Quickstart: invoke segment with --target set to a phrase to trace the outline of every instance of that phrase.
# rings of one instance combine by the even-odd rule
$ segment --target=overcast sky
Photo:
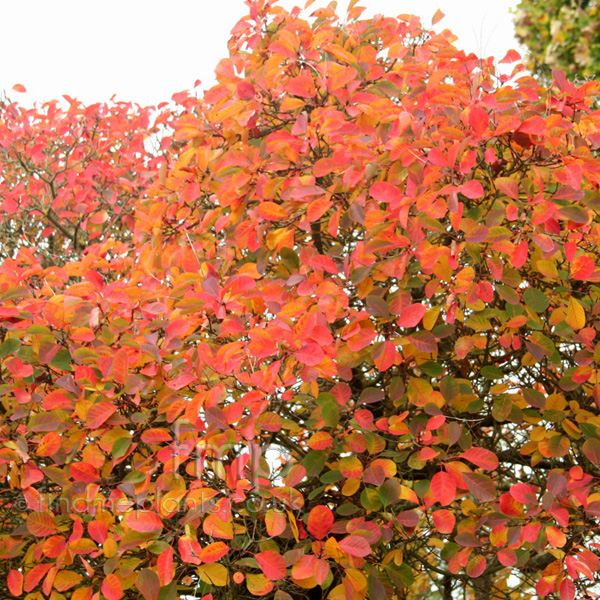
[[[169,99],[173,93],[193,87],[196,80],[202,80],[202,89],[214,84],[213,70],[217,62],[225,55],[230,29],[248,9],[242,0],[136,0],[104,0],[98,3],[81,0],[20,0],[2,3],[2,32],[0,36],[0,89],[8,92],[11,97],[25,104],[57,98],[66,93],[87,103],[108,100],[114,93],[119,100],[129,100],[142,104],[155,104]],[[459,38],[458,46],[481,55],[503,58],[509,48],[517,48],[509,8],[514,8],[518,0],[360,0],[359,4],[368,8],[366,15],[378,13],[394,16],[404,13],[418,14],[428,27],[438,7],[447,14],[435,29],[451,29]],[[304,6],[304,0],[283,0],[280,4],[289,9],[296,4]],[[26,94],[18,94],[10,89],[19,82],[29,90]],[[317,0],[309,10],[326,5],[327,0]],[[338,14],[344,14],[348,1],[341,0]]]

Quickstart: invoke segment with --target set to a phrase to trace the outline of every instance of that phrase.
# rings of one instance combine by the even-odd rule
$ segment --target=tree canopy
[[[598,78],[600,74],[600,41],[598,34],[600,27],[600,3],[596,0],[521,0],[516,9],[515,17],[516,37],[529,51],[530,55],[525,57],[525,63],[530,70],[550,82],[552,69],[562,69],[569,79],[577,79],[581,81]]]
[[[513,50],[501,62],[515,65],[511,75],[497,75],[492,61],[455,49],[451,32],[427,31],[414,16],[364,18],[355,1],[342,21],[331,7],[288,12],[266,0],[251,0],[216,70],[218,82],[199,99],[181,93],[158,114],[127,104],[83,106],[75,100],[26,109],[8,101],[0,107],[0,224],[4,244],[0,276],[0,560],[2,596],[31,600],[154,600],[242,598],[360,600],[583,598],[599,585],[600,447],[600,217],[600,114],[591,109],[600,84],[574,85],[558,70],[549,89],[525,74]]]

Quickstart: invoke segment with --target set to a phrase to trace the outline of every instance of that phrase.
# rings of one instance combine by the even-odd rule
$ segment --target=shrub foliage
[[[233,29],[229,56],[217,66],[218,83],[199,100],[182,93],[157,116],[131,105],[49,104],[29,110],[7,102],[0,110],[1,224],[4,245],[0,276],[0,568],[6,575],[2,596],[40,600],[174,600],[179,597],[362,600],[581,598],[597,584],[600,453],[600,216],[600,117],[590,109],[597,82],[576,87],[557,70],[550,90],[515,67],[512,77],[497,78],[492,63],[455,49],[450,32],[425,31],[414,16],[364,18],[353,2],[343,23],[329,7],[307,16],[259,1],[249,2],[250,14]],[[171,133],[150,153],[163,123]]]

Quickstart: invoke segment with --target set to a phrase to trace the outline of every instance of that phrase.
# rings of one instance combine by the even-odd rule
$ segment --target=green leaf
[[[382,502],[379,495],[378,490],[374,488],[365,488],[362,492],[360,498],[361,504],[366,510],[371,511],[379,511],[382,507]]]
[[[439,377],[443,374],[445,370],[443,366],[433,361],[428,361],[418,366],[419,370],[431,377],[435,377],[435,378]]]
[[[67,349],[61,348],[54,357],[51,362],[50,365],[58,369],[65,371],[69,371],[73,370],[71,365],[72,361],[71,355]]]
[[[483,377],[490,380],[502,379],[505,375],[501,369],[497,367],[488,365],[483,367],[480,372]]]
[[[321,475],[320,480],[323,483],[335,483],[344,479],[346,479],[339,470],[331,470]]]
[[[9,338],[0,344],[0,358],[3,358],[14,353],[21,347],[21,341],[15,338]]]
[[[328,453],[322,451],[310,450],[306,455],[302,461],[302,465],[306,470],[306,477],[314,477],[319,475],[323,469],[327,460]]]
[[[410,566],[405,563],[397,565],[392,561],[385,566],[385,570],[394,585],[398,588],[410,588],[414,582],[414,575]]]
[[[280,256],[282,260],[285,265],[294,269],[299,268],[300,264],[300,260],[296,252],[290,248],[285,247],[280,250]]]
[[[177,592],[177,580],[172,582],[166,586],[161,587],[158,596],[158,600],[177,600],[178,595]]]
[[[344,503],[335,509],[335,512],[341,516],[349,516],[358,512],[362,510],[359,507],[353,504],[349,503]]]
[[[401,493],[401,484],[395,479],[388,479],[384,484],[379,487],[378,491],[380,500],[385,508],[395,503],[400,499]],[[361,498],[362,501],[362,495]]]
[[[545,311],[549,306],[549,301],[546,295],[542,292],[536,288],[528,287],[523,294],[526,305],[532,310],[537,313],[541,313]]]
[[[460,393],[460,386],[456,379],[450,376],[446,376],[441,380],[440,385],[440,391],[446,402],[452,402]]]
[[[113,444],[112,449],[112,454],[115,459],[120,458],[126,454],[128,450],[131,445],[132,441],[130,437],[121,437],[116,440]]]
[[[496,287],[496,291],[501,298],[505,300],[508,304],[516,305],[520,304],[519,294],[513,289],[505,285],[499,284]]]
[[[571,205],[559,208],[558,211],[561,215],[574,222],[574,223],[583,224],[587,223],[589,215],[587,210],[579,206],[575,205]]]
[[[500,396],[494,399],[492,409],[492,416],[495,420],[499,422],[503,422],[507,420],[512,410],[513,404],[511,400],[506,396]]]

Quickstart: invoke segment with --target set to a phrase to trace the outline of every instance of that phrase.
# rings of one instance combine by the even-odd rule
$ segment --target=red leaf
[[[468,577],[476,578],[482,575],[486,568],[486,561],[485,557],[481,555],[477,555],[470,560],[466,569]]]
[[[477,448],[473,447],[461,454],[460,457],[466,459],[481,468],[489,471],[493,471],[498,467],[499,461],[497,456],[489,450],[482,448]]]
[[[103,581],[101,588],[101,593],[105,596],[107,600],[119,600],[124,596],[121,582],[119,578],[114,574],[109,574]]]
[[[412,344],[419,352],[428,353],[435,353],[438,347],[435,337],[430,331],[420,330],[411,335],[409,338]]]
[[[477,473],[464,473],[463,476],[471,493],[472,493],[475,498],[482,502],[488,502],[493,501],[496,497],[496,489],[494,483],[488,476]]]
[[[307,524],[308,530],[315,538],[320,540],[326,536],[332,528],[334,521],[334,513],[326,506],[319,505],[315,507],[310,511]]]
[[[82,462],[71,463],[69,467],[69,472],[72,478],[76,481],[87,483],[93,483],[99,480],[99,474],[97,468],[88,463]]]
[[[281,534],[285,531],[287,524],[286,516],[283,512],[276,510],[271,509],[267,511],[265,518],[265,522],[267,530],[268,536],[275,537]]]
[[[432,513],[432,518],[437,530],[441,533],[447,534],[451,533],[454,529],[455,524],[456,520],[455,516],[450,510],[441,509]]]
[[[482,197],[484,194],[484,189],[482,185],[479,181],[475,180],[470,181],[465,183],[460,186],[460,192],[465,196],[470,199],[476,199]]]
[[[325,354],[320,346],[315,343],[310,342],[303,345],[300,349],[295,352],[295,356],[300,362],[309,366],[314,366],[320,363],[325,356]]]
[[[427,310],[426,306],[420,303],[416,303],[406,307],[402,310],[398,319],[398,325],[407,328],[416,327],[421,321]]]
[[[87,426],[91,429],[99,429],[103,423],[114,414],[117,410],[116,406],[107,402],[103,402],[91,406],[87,412],[86,421]]]
[[[504,566],[514,566],[517,562],[518,559],[515,550],[511,548],[504,548],[499,550],[497,556],[500,563]]]
[[[559,593],[562,600],[574,600],[576,591],[575,585],[572,579],[568,578],[564,578],[559,587]]]
[[[508,64],[521,60],[521,56],[516,50],[512,49],[510,49],[507,53],[499,62],[501,64]]]
[[[480,137],[486,132],[489,121],[489,116],[486,110],[480,107],[475,107],[470,110],[469,115],[469,122],[471,126],[477,137]]]
[[[588,255],[580,255],[573,260],[571,264],[570,274],[573,279],[578,280],[586,280],[592,275],[595,269],[595,263]]]
[[[582,446],[582,450],[584,454],[593,464],[598,465],[600,464],[600,440],[593,438],[589,438],[584,442]]]
[[[127,352],[124,348],[120,348],[114,356],[112,366],[112,374],[116,382],[123,385],[127,382],[128,372],[128,357]]]
[[[255,558],[264,574],[267,577],[272,581],[275,581],[281,579],[285,579],[287,575],[287,571],[284,558],[277,552],[270,550],[262,552],[255,555]]]
[[[237,84],[237,93],[239,98],[243,100],[249,100],[255,97],[256,92],[254,86],[250,82],[246,81],[242,81]]]
[[[371,196],[377,201],[385,203],[390,203],[402,199],[403,196],[396,186],[386,182],[376,182],[371,187],[369,191]]]
[[[12,89],[15,91],[19,93],[24,93],[27,91],[25,87],[22,84],[18,83],[14,85],[13,84]]]
[[[456,483],[454,477],[448,473],[441,471],[433,475],[431,482],[431,491],[435,499],[443,505],[446,506],[452,503],[455,498],[456,492]]]
[[[155,512],[136,510],[135,511],[128,513],[125,520],[127,526],[135,531],[142,532],[160,532],[163,528],[163,524],[161,519]]]
[[[23,589],[25,592],[29,592],[33,590],[39,583],[46,573],[52,568],[52,564],[46,563],[42,564],[38,564],[29,571],[27,573],[24,578]]]
[[[420,519],[419,515],[416,511],[412,510],[401,511],[397,516],[397,521],[401,524],[406,527],[416,527],[418,524]]]
[[[523,122],[517,131],[521,133],[524,133],[543,136],[545,134],[547,129],[545,120],[541,116],[536,116],[528,119]]]
[[[372,550],[370,544],[364,537],[356,535],[351,535],[342,539],[339,543],[339,548],[351,556],[360,557],[368,556]]]
[[[21,596],[23,589],[23,575],[21,571],[14,570],[10,570],[7,576],[7,583],[9,591],[13,596]]]
[[[286,90],[289,94],[302,97],[310,98],[314,96],[316,92],[314,81],[312,77],[307,70],[303,70],[300,75],[290,79],[289,80],[286,85]]]
[[[170,546],[160,554],[157,561],[157,569],[161,587],[162,586],[167,586],[173,579],[174,574],[173,557],[173,548]]]

